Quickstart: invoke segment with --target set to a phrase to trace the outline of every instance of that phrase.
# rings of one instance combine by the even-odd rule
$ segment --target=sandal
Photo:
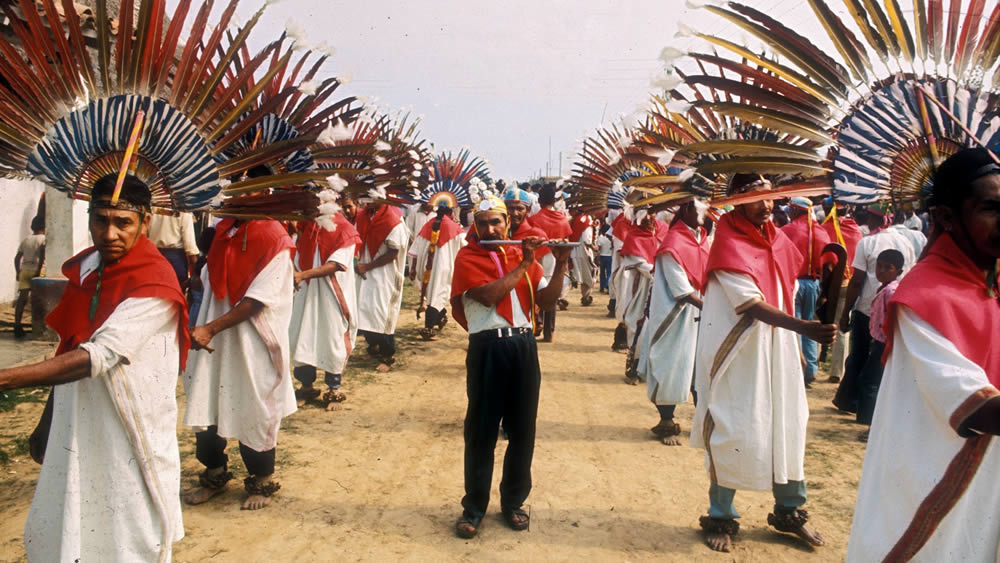
[[[472,518],[464,515],[458,519],[455,526],[456,535],[461,538],[465,539],[469,539],[473,538],[477,535],[479,522],[476,521]]]
[[[323,394],[322,401],[326,403],[338,403],[343,402],[347,400],[346,394],[338,390],[329,389]]]
[[[518,508],[519,509],[503,510],[502,514],[506,523],[512,530],[519,531],[527,530],[530,525],[530,515],[522,509]],[[522,517],[523,519],[519,521],[514,518],[517,517]]]

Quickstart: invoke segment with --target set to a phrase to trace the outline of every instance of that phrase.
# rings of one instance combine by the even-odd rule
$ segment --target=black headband
[[[969,176],[968,183],[970,184],[979,179],[989,175],[1000,174],[1000,164],[994,163],[989,163],[978,168]]]
[[[136,204],[120,198],[116,205],[112,205],[110,199],[102,198],[95,200],[91,199],[88,211],[89,214],[99,209],[111,209],[135,212],[141,215],[150,213],[150,208],[147,206]]]

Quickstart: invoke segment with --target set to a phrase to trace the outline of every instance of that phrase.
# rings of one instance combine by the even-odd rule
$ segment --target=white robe
[[[609,295],[616,299],[618,294],[619,279],[621,272],[621,257],[620,252],[625,242],[613,236],[610,230],[608,232],[612,242],[612,259],[611,272],[609,278]],[[620,316],[617,321],[621,322]]]
[[[616,316],[619,321],[626,323],[628,343],[630,347],[633,344],[639,322],[645,314],[652,280],[653,265],[648,262],[643,258],[633,255],[621,256],[621,270],[618,282],[618,292],[616,304]]]
[[[177,410],[176,385],[179,363],[177,334],[178,312],[174,303],[158,298],[133,298],[124,300],[86,343],[80,344],[91,356],[91,375],[87,378],[54,387],[53,417],[44,460],[24,532],[25,547],[28,561],[170,561],[172,544],[184,536],[179,497],[180,487],[180,463],[176,433]]]
[[[391,263],[367,272],[360,279],[358,283],[358,330],[381,334],[394,334],[401,304],[404,278],[404,267],[407,255],[407,241],[409,236],[406,225],[400,221],[388,234],[373,256],[369,253],[367,246],[362,241],[362,253],[360,262],[367,264],[394,248],[399,251],[395,260]]]
[[[296,411],[296,404],[290,369],[289,330],[293,297],[293,267],[287,251],[282,251],[275,256],[252,281],[244,297],[263,303],[263,309],[249,319],[217,334],[212,340],[213,352],[192,350],[183,379],[187,401],[184,425],[202,428],[217,424],[219,437],[234,438],[255,451],[262,452],[275,448],[281,419]],[[208,269],[204,268],[202,275],[204,297],[196,324],[201,326],[233,310],[228,295],[219,301],[212,292]]]
[[[582,286],[594,286],[591,245],[593,245],[593,227],[587,227],[575,242],[580,242],[580,245],[572,249],[571,258],[573,262],[573,271],[576,281]]]
[[[682,266],[668,252],[657,256],[648,316],[643,329],[639,368],[639,376],[646,378],[648,398],[656,405],[677,405],[687,402],[693,376],[697,343],[699,310],[693,304],[679,300],[696,292]]]
[[[726,488],[749,490],[771,490],[773,484],[804,480],[804,457],[807,423],[809,414],[798,350],[798,336],[793,332],[754,320],[743,313],[748,307],[765,298],[749,275],[719,271],[710,274],[706,289],[697,345],[695,384],[699,399],[692,427],[692,446],[706,449],[706,462],[711,480]]]
[[[443,245],[436,248],[425,297],[427,307],[432,307],[440,311],[446,309],[449,304],[455,259],[459,251],[465,243],[465,237],[460,233]],[[427,267],[427,262],[429,255],[430,241],[421,236],[417,236],[410,251],[416,258],[416,287],[421,289],[423,277]]]
[[[357,295],[353,263],[355,248],[353,244],[333,252],[327,261],[339,264],[346,269],[334,274],[344,301],[343,306],[334,289],[332,280],[327,276],[312,279],[302,283],[299,290],[295,292],[289,334],[293,366],[310,365],[332,374],[342,374],[356,341],[357,331]],[[312,264],[320,264],[321,258],[317,247]]]
[[[960,481],[948,471],[949,465],[968,466],[967,460],[975,457],[974,442],[960,436],[955,430],[968,416],[989,399],[1000,394],[989,381],[983,369],[963,356],[952,343],[908,308],[900,307],[892,351],[886,363],[867,446],[847,555],[847,561],[882,561],[911,525],[928,530],[934,528],[928,519],[944,502],[918,510],[937,484],[950,485],[952,489],[945,499],[953,498]],[[1000,460],[997,438],[993,437],[981,452],[982,460],[957,502],[947,513],[912,560],[930,562],[959,561],[995,561],[1000,551],[1000,489],[996,483]],[[917,545],[911,534],[906,543]]]

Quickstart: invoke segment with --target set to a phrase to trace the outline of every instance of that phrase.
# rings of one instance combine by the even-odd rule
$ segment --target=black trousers
[[[851,341],[849,354],[845,362],[844,376],[841,381],[833,402],[838,409],[855,414],[858,410],[860,390],[861,373],[868,359],[870,352],[871,338],[869,328],[870,317],[857,311],[853,311],[851,321]]]
[[[508,444],[504,458],[500,494],[502,510],[513,510],[521,507],[531,491],[531,465],[533,456],[540,383],[540,374],[535,337],[530,332],[507,337],[497,337],[496,332],[470,335],[466,364],[468,405],[465,422],[465,451],[464,455],[465,495],[462,501],[465,516],[478,523],[485,514],[489,501],[494,463],[494,452],[501,420],[508,437]]]
[[[553,310],[541,312],[542,328],[543,338],[550,339],[556,327],[556,311],[554,308]]]
[[[207,469],[214,469],[228,466],[228,457],[225,451],[227,443],[226,439],[218,436],[216,426],[209,426],[206,430],[196,433],[196,457]],[[264,452],[258,452],[240,443],[239,447],[241,456],[248,473],[255,477],[265,477],[274,473],[275,467],[275,448]]]
[[[388,360],[390,364],[396,350],[394,338],[394,334],[384,334],[365,331],[359,331],[364,337],[368,347],[368,353],[375,358],[382,360]]]
[[[858,386],[858,407],[856,419],[860,424],[871,425],[877,398],[883,374],[882,356],[886,347],[885,343],[872,339],[869,357],[861,373]]]
[[[313,366],[305,365],[295,366],[293,370],[293,376],[302,383],[304,387],[312,387],[317,378],[317,368]],[[342,374],[333,374],[325,371],[324,380],[327,386],[332,389],[340,389],[342,382]]]
[[[428,306],[424,314],[425,318],[425,328],[431,329],[432,328],[436,328],[447,315],[447,309],[438,309]]]

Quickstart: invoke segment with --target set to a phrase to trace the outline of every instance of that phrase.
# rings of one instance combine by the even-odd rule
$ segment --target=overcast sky
[[[277,36],[290,18],[301,25],[311,43],[325,42],[337,51],[324,67],[325,74],[352,77],[342,93],[376,98],[380,107],[406,108],[423,117],[421,132],[439,150],[467,147],[490,162],[492,177],[522,179],[546,172],[551,138],[550,175],[559,174],[559,152],[563,156],[562,174],[569,174],[578,141],[598,127],[635,112],[653,90],[649,80],[664,68],[657,55],[668,44],[686,48],[691,40],[674,38],[677,20],[712,32],[727,27],[703,10],[687,10],[684,0],[375,0],[349,1],[283,0],[269,6],[254,32],[258,47]],[[800,18],[812,15],[806,3],[798,0],[749,1],[749,5],[767,5],[769,15]],[[242,0],[238,13],[244,20],[262,4],[252,0]]]

